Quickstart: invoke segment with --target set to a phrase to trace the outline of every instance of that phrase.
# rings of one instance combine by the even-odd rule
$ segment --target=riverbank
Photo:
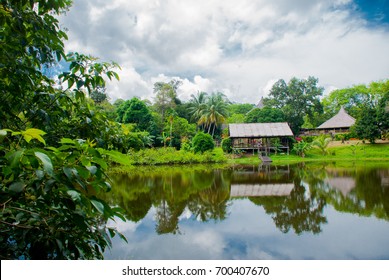
[[[228,159],[224,154],[221,148],[217,148],[212,151],[208,151],[203,153],[195,153],[191,151],[177,150],[174,148],[167,147],[165,148],[155,148],[136,151],[129,151],[126,155],[116,151],[103,151],[104,154],[107,155],[112,162],[125,166],[136,166],[175,165],[200,164],[209,164],[226,163]]]
[[[301,157],[293,154],[288,155],[284,154],[271,155],[272,164],[288,164],[301,162],[318,161],[389,161],[389,143],[385,142],[380,142],[376,144],[364,144],[359,141],[350,141],[342,144],[340,141],[335,141],[330,143],[326,153],[324,156],[317,148],[313,148],[306,153],[305,157]],[[230,156],[228,162],[230,164],[260,164],[261,161],[256,154],[249,153],[238,156]]]
[[[228,155],[224,154],[221,148],[217,148],[210,152],[202,154],[195,154],[189,151],[178,151],[173,148],[160,148],[158,149],[147,149],[135,152],[134,150],[126,155],[116,152],[110,152],[106,153],[110,158],[114,162],[121,165],[119,169],[125,167],[167,165],[180,165],[182,166],[194,164],[214,164],[241,165],[259,165],[261,161],[256,153],[254,154],[250,153],[238,155]],[[362,162],[389,162],[389,143],[365,144],[358,142],[339,143],[335,142],[330,144],[326,154],[324,155],[318,149],[314,148],[306,152],[305,157],[301,157],[294,154],[272,154],[270,157],[274,165],[290,164],[302,162],[344,162],[346,161],[353,162],[357,161]]]

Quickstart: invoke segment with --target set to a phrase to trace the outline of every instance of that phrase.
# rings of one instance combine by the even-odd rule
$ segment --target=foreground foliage
[[[103,252],[110,244],[110,238],[117,233],[115,229],[106,227],[107,220],[121,215],[119,209],[112,208],[100,198],[101,193],[109,191],[110,187],[105,171],[107,167],[106,159],[94,145],[104,148],[113,147],[118,142],[119,130],[116,126],[111,126],[104,114],[98,112],[88,97],[105,86],[105,77],[118,79],[118,75],[112,69],[118,66],[114,63],[99,62],[97,58],[77,53],[64,54],[64,45],[67,35],[60,28],[57,16],[68,9],[71,1],[65,0],[50,1],[2,0],[0,4],[0,93],[2,100],[0,106],[0,259],[90,259],[103,258]],[[62,61],[70,68],[62,74],[54,67]],[[55,80],[52,71],[57,75]],[[124,149],[128,143],[123,143]]]
[[[14,132],[6,130],[0,130],[2,144],[9,143],[8,148],[0,145],[0,174],[1,184],[0,192],[1,196],[0,229],[0,259],[101,259],[105,248],[111,245],[110,240],[117,232],[114,228],[107,228],[106,221],[116,216],[123,218],[119,208],[113,208],[99,198],[100,194],[111,189],[106,173],[107,165],[103,157],[94,147],[93,143],[80,140],[62,139],[59,147],[44,147],[45,142],[42,136],[45,132],[35,129],[31,129],[21,132]],[[36,141],[42,142],[40,147],[32,145]]]

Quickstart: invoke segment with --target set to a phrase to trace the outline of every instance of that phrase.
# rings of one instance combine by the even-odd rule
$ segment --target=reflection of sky
[[[263,208],[255,205],[248,200],[233,200],[228,211],[230,215],[226,220],[217,222],[211,221],[203,223],[192,218],[185,211],[179,222],[180,234],[175,235],[171,234],[159,235],[155,232],[154,211],[150,211],[142,221],[137,223],[129,222],[125,224],[119,220],[117,226],[128,239],[128,244],[118,239],[114,238],[112,251],[106,253],[106,259],[231,259],[389,259],[389,252],[386,244],[389,244],[389,222],[370,217],[368,218],[355,215],[336,212],[332,207],[328,206],[324,209],[328,222],[322,226],[322,233],[315,235],[308,233],[297,235],[292,231],[284,234],[276,228],[270,216],[266,214]]]

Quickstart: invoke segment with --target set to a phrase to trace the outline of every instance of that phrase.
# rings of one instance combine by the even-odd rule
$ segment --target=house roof
[[[294,136],[287,122],[281,123],[256,123],[234,124],[229,124],[229,132],[231,138],[244,138],[265,137],[273,137],[290,136]]]
[[[355,119],[348,114],[342,106],[338,113],[334,116],[319,126],[318,129],[322,129],[341,128],[348,128],[355,124]]]
[[[257,105],[256,104],[256,108],[263,109],[264,107],[264,101],[262,96],[261,98]]]

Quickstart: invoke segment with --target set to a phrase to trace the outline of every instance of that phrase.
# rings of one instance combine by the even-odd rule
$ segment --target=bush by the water
[[[204,153],[204,152],[213,150],[215,146],[212,136],[209,134],[201,132],[198,132],[194,137],[192,141],[192,143],[193,149],[195,153]]]
[[[184,164],[207,163],[222,163],[226,161],[226,159],[221,149],[215,149],[212,151],[207,151],[203,153],[198,153],[196,154],[191,151],[187,151],[183,150],[178,151],[174,148],[170,147],[160,148],[145,149],[138,151],[130,150],[127,156],[123,155],[121,156],[129,161],[129,164],[138,165],[151,165],[174,164]],[[124,162],[115,161],[121,164]]]
[[[223,139],[221,143],[222,150],[226,153],[231,153],[232,151],[232,142],[231,138],[228,137],[228,138]]]

